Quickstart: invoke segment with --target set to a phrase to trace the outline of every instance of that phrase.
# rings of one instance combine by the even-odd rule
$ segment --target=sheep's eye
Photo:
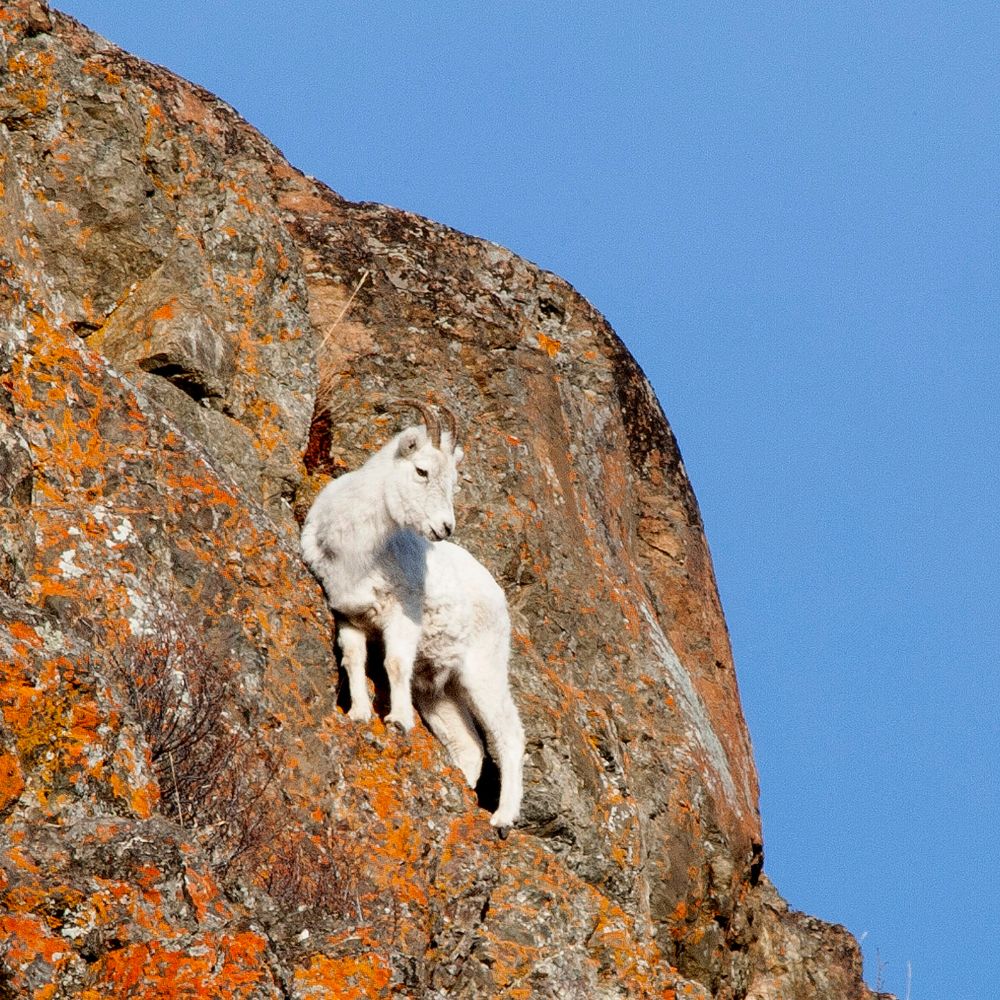
[[[429,470],[425,468],[415,467],[418,476],[423,479],[427,479],[429,475]]]

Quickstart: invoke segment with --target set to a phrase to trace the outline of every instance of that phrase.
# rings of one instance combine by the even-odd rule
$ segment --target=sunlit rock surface
[[[114,47],[37,0],[0,7],[0,740],[0,996],[297,996],[865,998],[856,943],[844,932],[788,911],[763,875],[757,780],[705,537],[675,441],[645,378],[605,320],[567,284],[499,247],[383,205],[354,205],[292,168],[270,144],[213,95]],[[463,420],[467,456],[457,508],[460,541],[491,569],[508,593],[515,630],[511,680],[529,737],[523,822],[504,843],[489,828],[490,776],[472,793],[424,726],[409,735],[349,723],[340,704],[330,615],[297,553],[297,523],[325,479],[359,463],[408,418],[393,402],[404,395],[445,401]]]

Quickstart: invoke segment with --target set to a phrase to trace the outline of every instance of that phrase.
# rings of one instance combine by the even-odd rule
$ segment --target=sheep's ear
[[[456,446],[453,452],[454,462],[456,466],[461,463],[461,462],[464,457],[464,449],[460,446]]]
[[[414,426],[404,431],[400,436],[397,448],[397,457],[404,458],[413,454],[418,448],[420,441],[420,430]]]

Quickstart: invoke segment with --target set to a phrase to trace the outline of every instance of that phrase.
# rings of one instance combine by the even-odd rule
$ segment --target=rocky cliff
[[[705,536],[675,441],[647,381],[605,320],[567,284],[499,247],[383,205],[353,204],[290,166],[271,144],[210,93],[124,53],[38,0],[15,0],[0,7],[0,809],[0,996],[571,997],[867,998],[856,943],[842,930],[788,911],[763,874],[756,776]],[[351,724],[344,714],[329,613],[297,554],[297,522],[326,478],[359,463],[400,425],[399,396],[440,399],[462,418],[467,456],[456,509],[460,540],[493,571],[509,595],[514,625],[512,683],[528,734],[524,820],[505,842],[487,824],[495,784],[488,773],[472,793],[424,726],[409,734]]]

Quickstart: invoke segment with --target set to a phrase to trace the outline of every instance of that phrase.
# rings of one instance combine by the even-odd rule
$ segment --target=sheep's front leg
[[[406,732],[410,731],[415,723],[411,686],[415,659],[420,636],[420,626],[404,614],[393,618],[386,626],[384,632],[385,654],[385,666],[390,685],[390,711],[384,720],[388,724],[393,723]]]
[[[347,674],[351,701],[351,705],[348,715],[352,720],[360,722],[369,722],[372,716],[372,705],[367,683],[366,672],[367,639],[364,632],[347,623],[340,623],[337,639],[342,655],[342,664]]]

